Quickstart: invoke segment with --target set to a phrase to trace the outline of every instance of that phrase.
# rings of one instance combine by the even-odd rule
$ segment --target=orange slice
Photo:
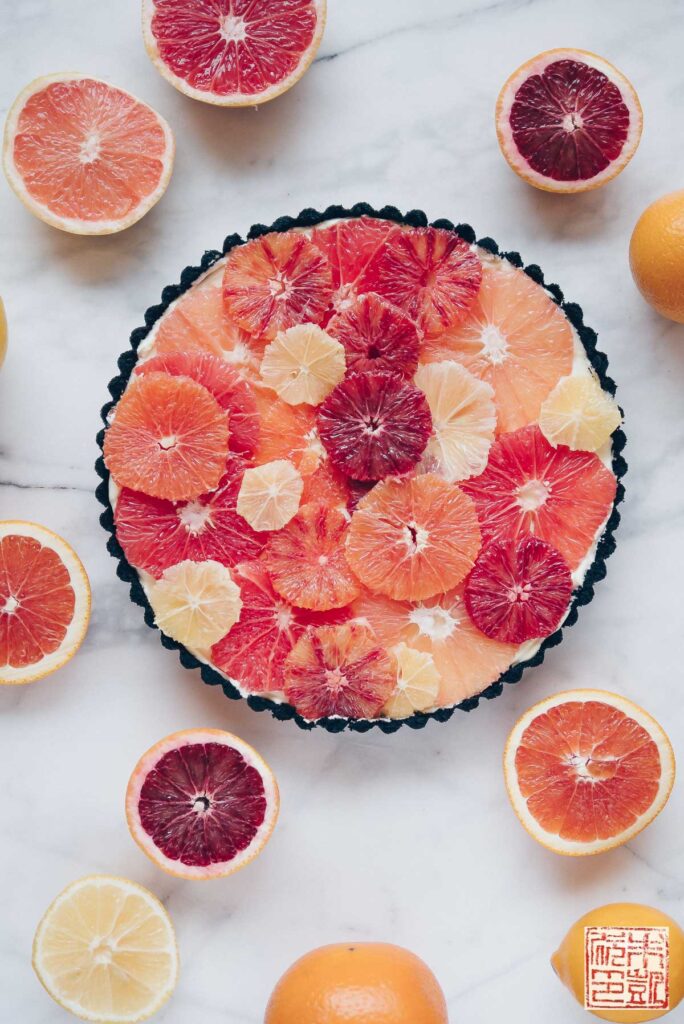
[[[508,432],[538,420],[541,404],[561,378],[571,372],[574,350],[572,329],[564,314],[546,293],[521,270],[501,259],[485,262],[480,290],[464,322],[433,339],[427,339],[421,353],[422,362],[433,362],[447,359],[459,361],[472,373],[491,385],[494,391],[499,433]]]
[[[432,474],[410,479],[388,479],[377,484],[358,504],[353,514],[346,541],[346,558],[359,579],[371,590],[398,599],[420,600],[449,590],[463,579],[472,568],[480,548],[480,533],[474,503],[457,487]]]
[[[32,213],[52,226],[71,233],[97,235],[121,231],[138,221],[157,203],[166,189],[173,169],[174,139],[168,123],[153,109],[125,91],[94,78],[71,73],[60,73],[36,79],[20,93],[7,116],[3,153],[5,175],[17,195]]]
[[[202,650],[210,647],[224,636],[239,619],[242,606],[239,587],[234,581],[229,569],[221,563],[211,560],[200,562],[185,560],[165,570],[161,578],[152,582],[148,589],[148,596],[155,615],[155,623],[167,636],[195,650]]]
[[[395,689],[383,708],[383,715],[393,719],[407,718],[416,712],[426,711],[436,705],[440,687],[441,678],[429,653],[414,650],[405,643],[399,643],[388,652],[394,657],[397,667],[397,672]]]
[[[0,684],[18,685],[35,681],[60,668],[72,658],[84,639],[89,623],[91,599],[89,581],[83,566],[73,549],[60,537],[44,527],[31,523],[16,521],[0,521]]]
[[[217,487],[223,474],[228,453],[228,427],[224,410],[203,386],[186,377],[175,377],[162,373],[148,373],[132,381],[115,407],[113,421],[105,433],[104,459],[116,483],[155,497],[177,500],[194,498]]]
[[[317,406],[342,379],[345,373],[345,351],[343,345],[315,324],[300,324],[282,332],[266,347],[261,365],[261,377],[263,382],[277,393],[282,400],[291,405],[307,404]]]
[[[615,400],[601,388],[599,381],[592,375],[568,377],[561,379],[542,405],[539,424],[543,434],[556,448],[560,443],[571,449],[596,452],[606,444],[621,422],[621,413]]]
[[[247,521],[254,530],[259,531],[279,530],[291,520],[298,510],[304,486],[302,477],[298,470],[287,460],[277,460],[245,471],[237,501],[237,510]]]
[[[306,405],[292,407],[268,392],[256,390],[255,395],[259,416],[259,440],[255,455],[255,463],[261,464],[279,459],[289,459],[305,478],[316,471],[329,458],[317,431],[315,410]]]
[[[663,729],[649,714],[626,698],[600,690],[570,690],[538,703],[522,716],[509,736],[504,756],[504,771],[509,798],[520,821],[533,838],[555,852],[575,856],[599,853],[627,842],[653,821],[666,803],[674,782],[675,768],[673,749]]]

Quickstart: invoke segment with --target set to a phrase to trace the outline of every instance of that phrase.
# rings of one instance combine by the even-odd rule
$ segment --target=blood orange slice
[[[336,626],[326,626],[311,630],[302,635],[285,662],[285,693],[288,700],[305,719],[313,720],[333,716],[360,718],[375,718],[379,713],[395,688],[396,672],[391,659],[366,627],[354,622]]]
[[[373,370],[388,370],[410,378],[416,370],[420,345],[420,337],[414,321],[398,307],[370,292],[353,300],[332,318],[327,325],[327,333],[341,342],[345,349],[347,370],[354,372],[361,372]]]
[[[510,643],[519,644],[531,639],[545,637],[553,633],[567,613],[573,589],[571,575],[567,565],[555,548],[535,537],[524,537],[515,542],[502,543],[495,542],[484,547],[466,583],[465,592],[466,605],[473,622],[489,637]]]
[[[509,736],[504,757],[505,778],[509,797],[520,821],[533,838],[555,852],[575,856],[599,853],[628,841],[649,824],[665,806],[674,781],[675,765],[671,744],[661,726],[641,708],[620,696],[595,689],[565,691],[534,706],[521,717]]]
[[[308,69],[319,47],[326,19],[326,0],[176,0],[143,0],[143,27],[146,49],[157,70],[178,90],[195,99],[221,106],[244,106],[265,103],[291,88]]]
[[[142,850],[155,864],[170,874],[187,879],[207,879],[227,876],[242,868],[261,852],[272,832],[279,813],[279,794],[276,780],[270,768],[255,750],[238,737],[217,729],[193,729],[172,734],[159,742],[142,756],[131,775],[126,794],[126,815],[131,834]]]
[[[391,647],[399,642],[406,643],[411,649],[429,654],[440,677],[439,691],[435,702],[438,706],[449,707],[480,693],[509,667],[519,649],[514,645],[490,639],[475,626],[468,613],[463,596],[464,586],[460,585],[448,592],[421,602],[402,602],[365,591],[352,607],[354,614],[373,629],[381,644]]]
[[[304,235],[295,233],[270,233],[233,249],[226,260],[223,283],[224,306],[231,319],[255,338],[271,340],[281,331],[302,323],[321,323],[332,299],[332,280],[330,268],[324,256]]]
[[[314,230],[310,239],[325,256],[331,268],[334,292],[332,302],[334,309],[340,311],[347,308],[359,292],[360,283],[369,262],[387,239],[401,230],[397,225],[389,221],[366,217],[345,220]]]
[[[241,378],[237,372],[219,357],[210,353],[189,351],[155,356],[139,364],[136,368],[136,374],[141,375],[157,372],[167,373],[173,376],[186,376],[205,387],[228,414],[228,450],[242,456],[248,457],[253,455],[258,442],[259,422],[256,403],[250,386]]]
[[[72,548],[60,537],[44,527],[31,523],[16,521],[0,521],[0,684],[18,685],[35,681],[58,669],[71,659],[81,645],[88,627],[91,600],[89,581],[83,566]]]
[[[71,233],[87,235],[107,234],[125,229],[143,217],[164,194],[173,169],[174,141],[170,127],[159,114],[127,92],[98,79],[71,73],[60,73],[36,79],[20,93],[7,116],[3,155],[6,177],[17,195],[32,213],[50,225]]]
[[[555,546],[572,570],[576,568],[588,552],[609,515],[616,495],[617,480],[595,454],[575,452],[563,446],[552,448],[537,426],[529,426],[513,433],[502,435],[492,447],[487,467],[479,477],[463,482],[462,488],[475,501],[484,541],[513,541],[522,535],[531,534]]]
[[[193,380],[157,372],[146,374],[131,382],[116,406],[113,420],[105,433],[104,456],[108,468],[117,484],[156,497],[174,500],[192,499],[217,487],[223,473],[228,453],[228,427],[225,413],[207,389]]]
[[[351,567],[360,580],[373,591],[398,599],[421,600],[449,590],[461,581],[472,568],[480,548],[481,538],[474,504],[459,488],[432,474],[401,480],[388,479],[379,483],[359,501],[351,521],[346,540],[346,556]]]
[[[421,353],[421,361],[428,363],[444,360],[456,360],[494,388],[499,433],[512,431],[538,420],[542,403],[560,379],[572,370],[574,350],[572,329],[565,315],[546,293],[522,271],[502,259],[484,265],[481,288],[465,321],[437,338],[427,340]]]
[[[640,141],[643,117],[637,94],[625,76],[606,60],[592,53],[575,49],[553,49],[537,55],[515,71],[502,88],[496,106],[496,126],[501,149],[510,166],[521,178],[538,188],[553,192],[582,192],[598,187],[621,172],[634,155]]]
[[[463,319],[474,300],[480,287],[482,270],[479,258],[461,238],[452,232],[433,228],[408,229],[391,235],[380,248],[370,263],[363,277],[360,290],[376,293],[397,305],[411,316],[428,337],[441,333]]]
[[[254,531],[237,511],[236,506],[245,467],[239,460],[230,459],[217,489],[190,501],[176,502],[155,498],[127,488],[121,490],[115,508],[116,535],[129,563],[159,578],[168,567],[187,560],[201,562],[211,559],[231,568],[243,561],[257,558],[265,545],[265,538]]]

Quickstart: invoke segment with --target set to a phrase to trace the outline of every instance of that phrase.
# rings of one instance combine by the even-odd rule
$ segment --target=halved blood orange
[[[598,690],[570,690],[538,703],[522,716],[509,736],[504,756],[504,772],[509,797],[520,821],[533,838],[555,852],[575,856],[599,853],[629,841],[655,818],[667,801],[674,781],[675,769],[673,749],[663,729],[647,712],[624,697]]]
[[[32,213],[52,226],[71,233],[92,235],[113,233],[128,227],[145,215],[164,194],[173,169],[174,139],[168,123],[153,109],[125,91],[95,78],[72,73],[59,73],[36,79],[19,94],[8,114],[5,130],[3,156],[6,177],[17,195]]]
[[[2,521],[0,525],[0,684],[18,685],[35,681],[58,669],[71,659],[81,645],[88,627],[91,599],[89,582],[84,567],[71,547],[60,537],[41,525],[18,521]]]
[[[223,288],[224,306],[231,319],[255,338],[271,340],[281,331],[302,323],[322,323],[332,297],[332,278],[330,268],[324,256],[303,234],[273,232],[236,247],[228,255],[224,269]]]
[[[587,51],[569,48],[547,50],[529,60],[514,72],[503,86],[496,105],[497,134],[502,151],[511,168],[528,183],[543,190],[554,192],[582,192],[598,187],[621,172],[634,155],[640,141],[643,117],[637,94],[627,78],[605,59]]]
[[[617,489],[617,479],[595,454],[570,450],[564,446],[552,447],[535,424],[500,437],[492,446],[487,467],[480,476],[463,482],[461,487],[475,502],[484,541],[500,540],[505,542],[529,534],[548,542],[560,552],[571,569],[576,569],[595,541],[597,533],[609,517]]]
[[[160,741],[142,756],[131,775],[126,794],[126,815],[131,834],[144,853],[167,873],[187,879],[206,879],[226,876],[242,868],[260,853],[272,833],[279,813],[279,794],[276,780],[269,766],[253,748],[233,734],[215,729],[193,729],[175,733]]]
[[[504,260],[497,259],[484,264],[481,288],[465,320],[436,338],[427,339],[421,352],[421,361],[426,363],[455,360],[493,387],[497,412],[497,428],[499,433],[512,431],[538,420],[542,403],[562,377],[571,372],[574,352],[573,333],[569,321],[544,290],[522,271]]]
[[[352,300],[330,320],[326,328],[327,333],[341,342],[345,350],[347,371],[360,372],[375,370],[396,372],[409,379],[416,370],[421,340],[416,324],[408,315],[388,301],[372,293],[368,293]]]
[[[326,19],[326,0],[143,0],[143,29],[146,49],[157,70],[178,90],[195,99],[221,106],[243,106],[260,104],[276,97],[296,84],[311,64],[320,44]]]
[[[228,453],[228,426],[225,412],[206,388],[191,379],[157,372],[146,374],[131,382],[116,406],[113,420],[105,432],[104,457],[107,466],[117,484],[156,497],[174,500],[193,499],[217,487],[223,473]]]
[[[387,239],[401,230],[399,226],[389,221],[367,217],[341,220],[313,231],[311,240],[325,256],[331,268],[334,292],[332,299],[333,309],[338,312],[347,309],[359,293],[360,284],[367,266],[376,253]]]

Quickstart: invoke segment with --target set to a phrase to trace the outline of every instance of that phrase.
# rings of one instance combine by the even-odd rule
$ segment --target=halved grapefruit
[[[267,102],[289,89],[301,78],[312,62],[320,44],[326,20],[326,0],[143,0],[143,29],[145,44],[150,58],[161,75],[181,92],[197,100],[221,106],[251,106]]]
[[[261,852],[273,830],[279,813],[279,794],[276,780],[269,766],[253,748],[233,734],[215,729],[191,729],[172,734],[156,744],[142,756],[131,775],[126,794],[126,815],[131,835],[146,855],[167,873],[187,879],[207,879],[227,876],[242,868]]]
[[[534,839],[555,852],[575,856],[595,854],[627,842],[654,820],[667,801],[674,782],[675,764],[671,743],[662,728],[647,712],[624,697],[598,690],[570,690],[548,698],[528,710],[520,719],[509,736],[504,755],[504,771],[509,798],[521,823]]]
[[[89,623],[91,599],[90,586],[84,567],[74,551],[62,538],[42,526],[22,521],[2,521],[0,525],[0,684],[19,685],[38,680],[61,667],[72,658],[82,643]]]
[[[127,92],[96,78],[72,73],[59,73],[35,79],[20,93],[11,108],[6,121],[3,152],[5,174],[15,193],[32,213],[52,226],[74,234],[94,235],[118,232],[140,220],[156,203],[166,190],[173,168],[174,141],[170,126],[156,111]]]

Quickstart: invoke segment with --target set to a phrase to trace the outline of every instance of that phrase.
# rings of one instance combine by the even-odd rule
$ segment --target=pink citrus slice
[[[278,460],[245,470],[237,502],[237,511],[249,524],[257,532],[278,530],[285,526],[298,511],[304,486],[302,476],[292,463],[286,460]]]
[[[360,284],[369,262],[387,239],[401,230],[397,225],[389,221],[362,216],[358,218],[344,219],[334,224],[314,229],[311,240],[325,256],[331,268],[334,293],[331,302],[335,311],[345,310],[359,292]]]
[[[341,342],[345,349],[347,370],[351,372],[362,372],[376,370],[388,370],[410,378],[416,370],[420,345],[420,337],[415,322],[395,305],[370,292],[353,300],[332,318],[327,325],[327,333]]]

